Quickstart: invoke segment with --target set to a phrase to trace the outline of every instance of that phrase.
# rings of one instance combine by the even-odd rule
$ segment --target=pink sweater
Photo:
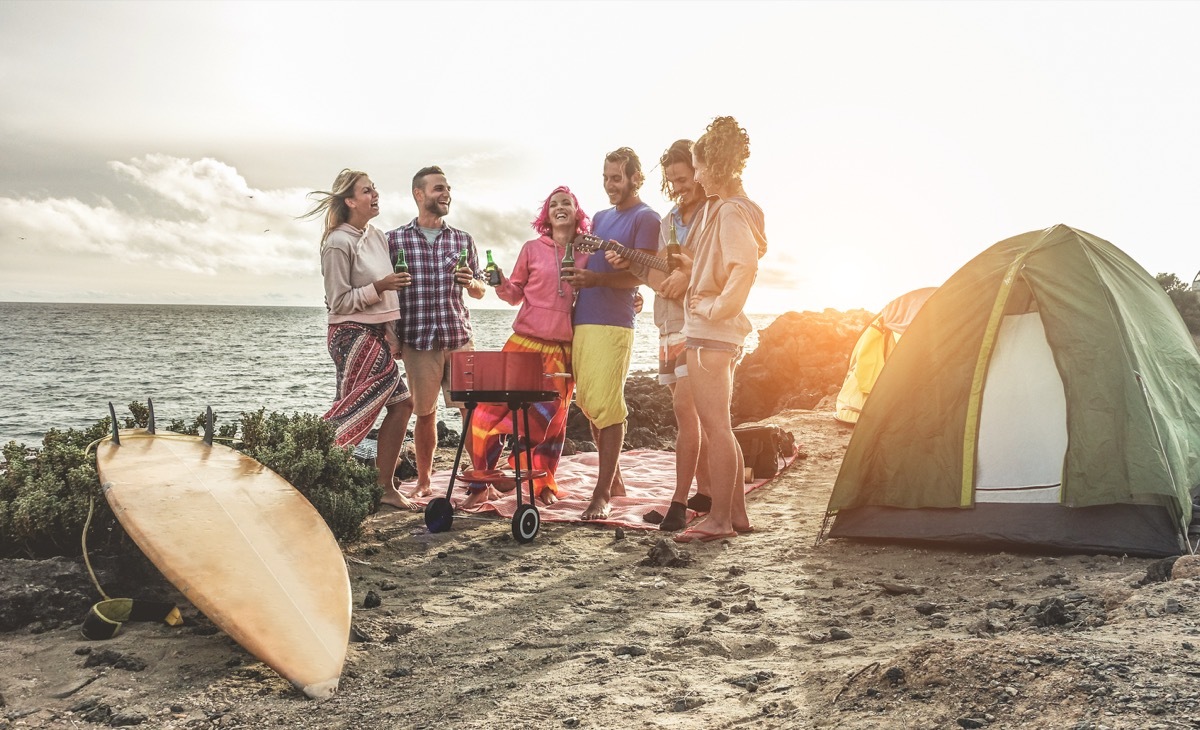
[[[565,249],[546,235],[524,244],[510,273],[496,289],[497,296],[507,303],[522,306],[513,324],[514,333],[551,342],[570,342],[572,338],[571,316],[574,293],[570,284],[559,279],[559,264]],[[576,267],[581,268],[586,264],[587,254],[576,253]]]
[[[322,244],[321,257],[329,324],[348,322],[376,324],[400,319],[399,302],[396,291],[386,290],[381,294],[374,289],[374,282],[393,272],[387,240],[379,230],[368,224],[365,231],[361,231],[348,224],[343,224],[330,232]]]

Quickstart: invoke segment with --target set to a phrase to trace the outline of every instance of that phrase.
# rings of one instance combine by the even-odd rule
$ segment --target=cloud
[[[133,187],[127,197],[98,198],[88,203],[74,197],[0,197],[0,255],[9,270],[0,274],[0,296],[100,300],[125,297],[148,282],[159,284],[156,300],[204,302],[240,296],[246,304],[295,298],[311,291],[309,302],[319,302],[321,289],[318,244],[322,220],[297,220],[313,203],[300,188],[263,189],[251,186],[236,168],[213,158],[190,159],[158,154],[107,163],[110,173]],[[456,204],[449,222],[473,234],[480,248],[491,248],[507,260],[531,234],[528,224],[533,212]],[[413,216],[411,197],[393,192],[381,200],[385,213],[374,221],[384,230],[406,223]]]

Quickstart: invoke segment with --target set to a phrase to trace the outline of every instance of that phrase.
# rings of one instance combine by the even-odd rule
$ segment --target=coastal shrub
[[[107,434],[111,421],[106,417],[87,430],[51,430],[45,435],[40,449],[28,450],[14,440],[2,448],[7,467],[0,474],[0,557],[19,557],[40,558],[60,555],[75,556],[81,553],[81,532],[87,518],[89,499],[94,499],[95,507],[88,547],[111,544],[124,535],[101,493],[94,454],[86,451],[88,445]]]
[[[45,558],[55,556],[78,556],[81,552],[81,536],[91,499],[94,503],[94,513],[88,537],[89,549],[120,546],[132,549],[101,491],[94,454],[87,446],[111,433],[111,419],[105,418],[86,430],[48,431],[40,448],[29,449],[13,440],[2,448],[6,464],[0,471],[0,557]],[[261,409],[254,413],[243,413],[240,420],[217,425],[217,438],[233,439],[242,430],[242,443],[234,445],[292,483],[316,508],[339,541],[358,539],[365,517],[379,508],[382,492],[375,480],[375,469],[354,459],[351,452],[334,444],[334,429],[326,422],[312,414],[286,415]],[[130,415],[117,418],[123,428],[146,427],[149,413],[145,404],[129,403]],[[207,414],[201,414],[192,422],[173,420],[166,430],[195,435],[203,430]]]
[[[375,469],[354,460],[351,451],[334,444],[335,433],[333,426],[316,415],[296,413],[289,416],[276,412],[268,414],[261,408],[257,413],[242,413],[240,449],[291,482],[313,505],[323,517],[338,540],[353,540],[361,536],[363,519],[379,507],[383,492],[376,482]]]

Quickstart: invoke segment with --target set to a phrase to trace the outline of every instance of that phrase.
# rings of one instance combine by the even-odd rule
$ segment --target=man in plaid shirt
[[[437,440],[436,415],[438,394],[442,392],[447,407],[458,407],[463,414],[464,405],[450,399],[450,352],[473,349],[471,320],[462,296],[464,289],[473,299],[483,298],[486,288],[475,245],[470,235],[447,225],[443,219],[449,212],[451,189],[441,168],[433,165],[418,171],[412,180],[412,191],[419,215],[409,223],[389,232],[387,236],[393,263],[400,248],[404,252],[413,284],[398,292],[402,317],[399,323],[401,354],[412,394],[414,411],[417,418],[414,430],[417,484],[411,496],[423,497],[432,494],[431,479],[433,455]],[[465,251],[467,264],[460,267],[459,263]]]

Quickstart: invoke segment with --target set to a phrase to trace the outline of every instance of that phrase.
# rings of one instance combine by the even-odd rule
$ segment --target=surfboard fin
[[[147,429],[150,434],[155,434],[155,417],[152,399],[148,397],[147,399],[148,411],[148,420]]]
[[[210,405],[209,407],[208,405],[206,413],[206,425],[205,434],[203,441],[210,446],[213,444],[214,428],[214,416]]]
[[[120,445],[119,428],[113,404],[110,400],[108,404],[112,430],[112,442],[117,445]]]

